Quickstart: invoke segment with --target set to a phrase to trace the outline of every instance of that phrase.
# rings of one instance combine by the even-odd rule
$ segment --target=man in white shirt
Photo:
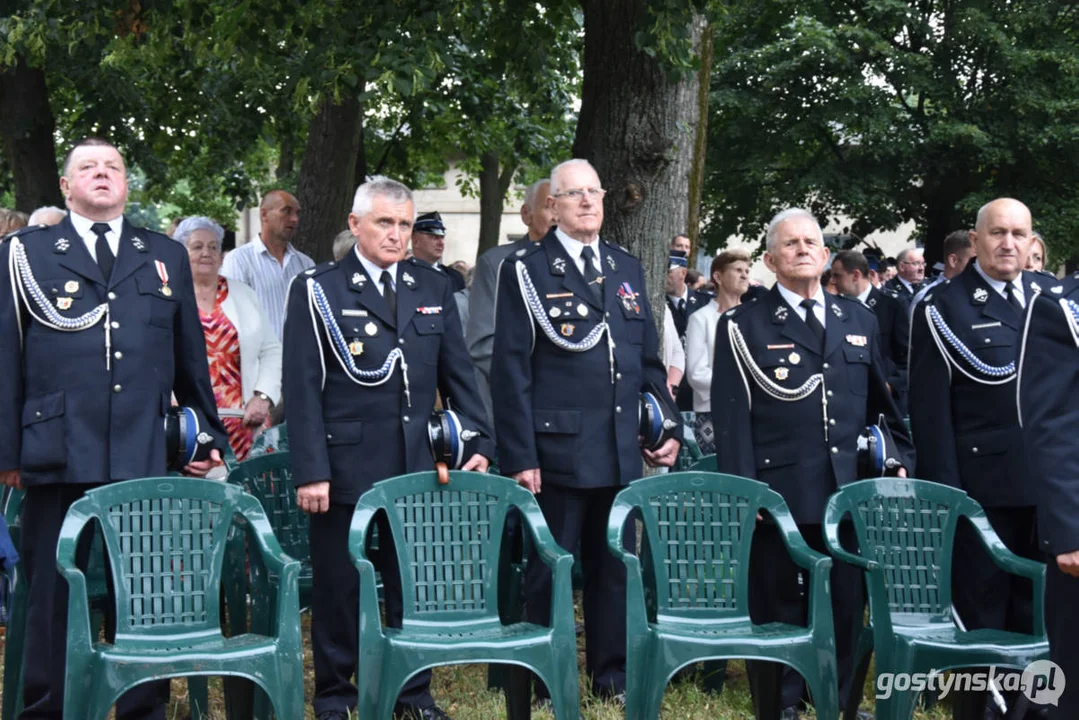
[[[260,206],[261,229],[259,236],[226,255],[222,266],[221,275],[243,282],[254,289],[277,338],[281,340],[288,287],[293,277],[303,271],[314,266],[313,259],[290,245],[299,222],[300,204],[294,196],[283,190],[272,190],[265,195]]]

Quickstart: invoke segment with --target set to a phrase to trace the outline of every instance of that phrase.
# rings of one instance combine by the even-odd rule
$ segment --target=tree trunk
[[[348,95],[335,105],[331,97],[324,99],[310,125],[298,182],[297,197],[303,209],[293,244],[319,262],[332,259],[332,247],[335,236],[347,227],[347,219],[356,186],[355,179],[356,161],[362,126],[362,108],[355,95]]]
[[[958,180],[953,184],[940,186],[934,191],[928,190],[922,194],[925,204],[924,224],[920,223],[925,228],[924,245],[924,254],[927,275],[934,264],[943,260],[943,240],[951,231],[964,228],[963,216],[957,209],[957,204],[966,192],[961,195],[953,191],[956,187],[962,190],[968,183]],[[968,225],[973,230],[973,221]]]
[[[498,151],[491,150],[480,155],[481,171],[479,176],[480,198],[480,225],[477,257],[488,249],[498,245],[500,237],[500,226],[506,194],[516,169],[509,161],[502,168],[501,155]]]
[[[284,132],[279,140],[279,157],[277,167],[275,171],[275,181],[279,183],[284,179],[292,175],[294,169],[295,155],[295,141],[290,128]]]
[[[662,330],[664,285],[670,237],[684,230],[689,208],[689,180],[700,109],[698,98],[699,75],[694,73],[679,80],[669,78],[667,66],[635,48],[634,36],[648,25],[647,0],[583,0],[585,27],[582,100],[573,152],[575,157],[585,158],[594,165],[607,192],[602,238],[623,246],[642,260],[657,326]],[[695,50],[699,52],[702,24],[695,22],[691,28]]]
[[[701,200],[704,182],[707,153],[707,134],[708,110],[710,95],[710,79],[713,62],[713,43],[714,31],[710,26],[704,25],[701,31],[700,63],[697,98],[698,106],[697,110],[699,122],[697,126],[689,182],[689,201],[687,231],[691,246],[690,267],[695,267],[699,245]],[[699,22],[705,23],[702,17]]]
[[[0,129],[5,157],[13,173],[16,208],[25,212],[47,205],[65,206],[59,187],[54,139],[55,121],[49,103],[44,71],[31,67],[20,56],[14,66],[0,74]]]

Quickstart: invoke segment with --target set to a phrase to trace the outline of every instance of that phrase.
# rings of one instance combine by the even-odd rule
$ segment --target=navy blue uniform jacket
[[[56,226],[34,228],[19,235],[34,277],[43,292],[43,302],[66,319],[79,317],[106,303],[111,312],[86,329],[73,332],[56,330],[31,317],[21,296],[16,303],[9,266],[13,243],[5,242],[0,253],[0,469],[20,469],[23,484],[95,483],[166,474],[164,419],[173,392],[180,404],[193,406],[203,417],[218,449],[224,452],[228,437],[218,418],[208,371],[205,342],[193,289],[188,254],[182,245],[161,234],[134,227],[125,218],[111,279],[107,282],[67,218]],[[106,319],[111,325],[111,368],[106,368]],[[168,279],[166,292],[154,261],[163,263]],[[29,299],[36,317],[45,314],[35,299]]]
[[[1061,281],[1038,278],[1043,293],[1029,303],[1020,355],[1018,401],[1024,440],[1030,467],[1027,475],[1034,487],[1037,504],[1038,532],[1041,549],[1053,556],[1079,550],[1079,402],[1079,314],[1079,272]]]
[[[961,275],[935,286],[915,309],[912,320],[909,405],[912,432],[918,453],[917,477],[960,487],[985,507],[1028,507],[1035,504],[1033,489],[1027,478],[1026,458],[1016,410],[1015,364],[1018,354],[1022,316],[980,276],[972,261]],[[1032,272],[1021,273],[1026,300],[1029,305],[1039,284],[1050,284]],[[941,328],[929,319],[932,314],[940,314]]]
[[[910,329],[907,304],[891,290],[882,291],[875,287],[870,290],[866,303],[876,316],[879,328],[879,348],[884,361],[887,381],[891,387],[901,413],[905,410],[908,385],[908,368]]]
[[[879,351],[878,324],[872,312],[858,301],[825,293],[825,346],[823,355],[810,328],[774,288],[723,314],[717,329],[711,399],[718,471],[760,480],[782,494],[796,522],[821,524],[827,499],[839,486],[856,481],[857,438],[867,424],[875,424],[884,414],[907,468],[913,467],[913,452],[903,423],[886,386],[885,367]],[[736,326],[745,342],[745,349],[762,374],[758,378],[733,346],[731,326]],[[775,397],[803,387],[807,392],[801,399],[786,400]],[[820,373],[824,378],[818,387],[805,387],[808,380]],[[763,382],[774,394],[762,390]]]
[[[643,474],[638,434],[640,393],[651,389],[681,422],[666,386],[666,374],[658,355],[658,339],[640,262],[622,249],[601,240],[600,254],[603,268],[602,303],[596,301],[578,268],[552,230],[538,245],[520,249],[503,261],[498,283],[494,345],[490,376],[500,469],[507,474],[540,467],[543,482],[567,487],[590,488],[625,485]],[[558,346],[526,307],[518,277],[518,264],[524,268],[536,289],[536,299],[554,337],[577,344],[606,319],[613,341],[613,369],[606,334],[590,351],[574,352]]]
[[[444,404],[467,417],[482,434],[470,443],[465,459],[473,452],[493,457],[493,445],[464,340],[450,277],[418,260],[398,262],[396,282],[397,314],[391,318],[388,306],[353,249],[339,263],[327,262],[296,276],[289,290],[283,347],[283,394],[289,431],[294,484],[300,485],[329,480],[331,502],[353,503],[375,482],[405,473],[433,469],[434,464],[427,434],[427,424],[439,391]],[[400,348],[407,366],[409,405],[400,364],[383,384],[368,387],[355,383],[339,362],[338,353],[349,356],[360,371],[380,369],[393,348]],[[346,348],[334,350],[329,341],[322,317],[309,306],[309,281],[320,285]]]

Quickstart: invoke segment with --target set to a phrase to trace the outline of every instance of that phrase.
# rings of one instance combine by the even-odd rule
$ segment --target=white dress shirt
[[[569,256],[583,275],[584,271],[584,263],[581,254],[585,244],[563,232],[560,228],[556,227],[555,234],[558,239]],[[600,254],[600,244],[598,236],[590,245],[594,249],[593,264],[596,271],[602,275],[602,268]]]
[[[381,278],[383,272],[389,272],[391,278],[391,282],[396,282],[396,262],[385,268],[380,267],[368,259],[359,251],[358,246],[354,246],[353,250],[367,272],[379,294],[384,296],[384,290]]]
[[[857,296],[857,299],[864,305],[868,306],[868,297],[873,289],[873,286],[870,282],[862,293]]]
[[[96,246],[98,236],[90,229],[96,222],[71,211],[70,219],[75,230],[82,239],[92,259],[97,263]],[[123,223],[123,216],[121,215],[107,222],[109,229],[105,236],[114,257],[118,255],[119,242]]]
[[[776,285],[782,297],[792,309],[804,321],[806,318],[806,309],[799,305],[805,298],[793,292],[786,288],[781,284],[777,282]],[[826,327],[825,302],[824,291],[820,286],[812,299],[817,303],[813,307],[814,313],[822,327]]]
[[[981,276],[990,286],[995,291],[1003,298],[1007,301],[1009,301],[1006,288],[1007,284],[1005,281],[993,279],[985,273],[976,260],[972,260],[976,270]],[[1021,307],[1026,307],[1025,295],[1022,283],[1022,276],[1021,274],[1012,281],[1015,289],[1014,294],[1018,299]]]
[[[260,237],[256,236],[250,242],[227,253],[220,273],[228,278],[243,282],[255,291],[276,337],[281,340],[288,290],[293,277],[315,265],[311,258],[288,245],[281,263],[270,253]]]

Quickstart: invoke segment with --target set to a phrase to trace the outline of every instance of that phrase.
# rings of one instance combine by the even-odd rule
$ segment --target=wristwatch
[[[274,403],[270,397],[266,394],[259,391],[255,391],[254,396],[265,401],[272,407]]]

